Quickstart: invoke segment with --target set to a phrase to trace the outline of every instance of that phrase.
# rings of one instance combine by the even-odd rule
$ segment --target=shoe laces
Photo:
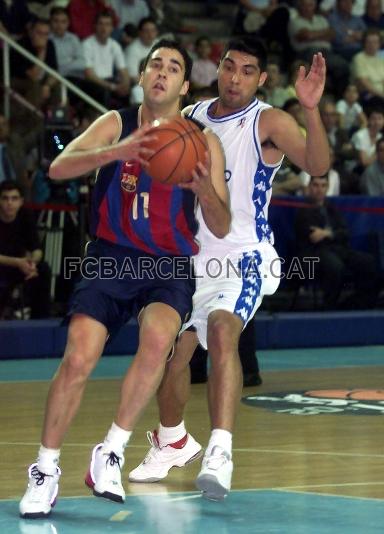
[[[36,465],[31,469],[30,474],[31,476],[34,480],[36,486],[41,486],[44,484],[46,476],[47,477],[53,476],[51,475],[47,475],[47,474],[40,472]]]
[[[219,468],[230,460],[230,457],[228,453],[223,449],[221,447],[215,446],[212,450],[210,455],[204,459],[207,466],[208,467],[215,470],[219,469]]]
[[[121,464],[120,466],[121,458],[112,451],[108,453],[104,453],[104,456],[107,456],[106,461],[106,467],[110,466],[113,467],[116,465],[118,465],[119,469],[121,469]]]
[[[148,463],[151,459],[156,457],[158,453],[161,449],[158,439],[156,430],[152,431],[154,432],[148,431],[147,432],[147,437],[149,444],[150,442],[151,447],[143,461],[144,464]]]

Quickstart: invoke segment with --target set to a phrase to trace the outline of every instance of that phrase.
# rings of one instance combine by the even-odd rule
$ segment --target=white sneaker
[[[86,485],[92,489],[95,496],[106,498],[116,502],[124,502],[125,498],[125,492],[121,482],[121,470],[124,464],[124,457],[116,455],[113,451],[107,452],[102,452],[103,444],[97,444],[92,451],[91,461],[89,469],[85,479]]]
[[[227,495],[231,487],[231,480],[233,468],[233,463],[230,456],[225,450],[218,446],[214,446],[209,456],[204,456],[201,470],[196,480],[196,487],[203,492],[203,497],[207,499],[216,501],[223,500]]]
[[[28,471],[29,479],[27,490],[20,502],[19,509],[21,517],[26,518],[38,518],[48,516],[56,502],[56,498],[58,493],[58,483],[61,472],[59,467],[56,468],[57,470],[56,474],[52,475],[45,474],[39,471],[36,462],[30,466]]]
[[[153,432],[147,432],[147,438],[151,445],[150,449],[142,463],[136,468],[129,473],[129,481],[134,482],[156,482],[165,478],[172,467],[182,467],[192,462],[201,456],[202,452],[202,447],[189,433],[178,442],[160,447],[158,439],[157,430]]]

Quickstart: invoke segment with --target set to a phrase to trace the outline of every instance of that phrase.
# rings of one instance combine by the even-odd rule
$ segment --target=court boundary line
[[[250,488],[237,488],[230,491],[229,496],[234,493],[263,492],[291,493],[298,494],[303,494],[311,496],[340,498],[350,500],[360,500],[384,503],[384,499],[373,497],[367,497],[351,495],[343,495],[324,492],[318,493],[306,490],[304,488],[327,487],[342,487],[378,485],[384,485],[384,481],[380,482],[343,483],[315,485],[290,486],[274,487]],[[184,495],[188,498],[195,498],[202,497],[201,493],[197,490],[175,491],[165,493],[157,492],[142,492],[126,494],[126,499],[145,496],[152,497],[163,497],[165,498],[175,496],[175,497]],[[60,496],[58,500],[83,499],[96,499],[91,493],[90,495],[82,495]],[[4,502],[19,502],[20,496],[11,498],[0,499],[0,504]],[[170,498],[169,501],[173,502],[176,498]],[[108,498],[104,500],[108,503]],[[303,488],[303,490],[298,489]]]
[[[375,458],[384,459],[384,454],[368,453],[338,452],[311,451],[303,450],[284,450],[276,449],[254,448],[232,448],[233,452],[245,453],[254,452],[272,454],[281,454],[323,456],[338,457]],[[30,446],[39,447],[41,442],[0,442],[0,447],[19,446]],[[62,448],[62,451],[70,447],[87,448],[91,448],[93,444],[77,443],[65,443]],[[132,449],[147,449],[149,444],[137,445],[132,445],[128,444],[127,450]]]

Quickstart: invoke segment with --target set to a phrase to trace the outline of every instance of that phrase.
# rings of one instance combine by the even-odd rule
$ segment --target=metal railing
[[[14,49],[23,56],[36,65],[37,65],[54,78],[59,81],[61,89],[61,96],[62,104],[65,105],[67,101],[67,90],[71,91],[92,107],[103,113],[107,111],[107,109],[71,82],[62,76],[57,72],[25,49],[12,38],[0,31],[0,39],[3,45],[3,75],[4,97],[4,114],[8,119],[10,115],[10,96],[12,92],[10,82],[10,47]]]

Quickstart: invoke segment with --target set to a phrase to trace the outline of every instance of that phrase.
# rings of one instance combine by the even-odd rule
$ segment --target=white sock
[[[232,457],[232,433],[226,430],[220,429],[212,429],[211,435],[206,451],[205,456],[210,455],[214,446],[219,446],[227,452]]]
[[[160,446],[164,446],[168,444],[172,444],[177,442],[183,438],[187,433],[183,419],[180,424],[174,427],[164,427],[161,423],[159,424],[158,437]]]
[[[124,450],[126,447],[132,434],[132,431],[127,431],[123,429],[113,422],[107,435],[103,443],[103,448],[105,452],[113,451],[119,456],[124,456]]]
[[[42,444],[39,450],[37,462],[37,466],[39,471],[48,475],[52,475],[56,473],[59,461],[60,453],[60,449],[45,448]]]

